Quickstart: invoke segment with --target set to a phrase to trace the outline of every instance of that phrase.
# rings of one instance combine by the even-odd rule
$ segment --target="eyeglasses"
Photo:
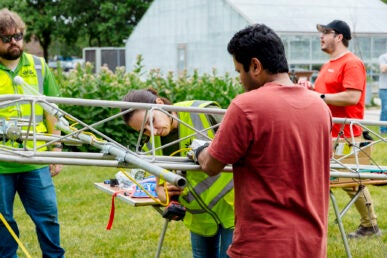
[[[336,32],[337,31],[328,29],[324,29],[320,31],[322,32],[321,33],[325,35],[333,33],[336,34]]]
[[[23,39],[23,33],[15,33],[17,34],[9,35],[0,35],[0,40],[1,38],[2,42],[6,44],[7,43],[9,43],[13,40],[11,39],[15,39],[15,41],[19,41]]]

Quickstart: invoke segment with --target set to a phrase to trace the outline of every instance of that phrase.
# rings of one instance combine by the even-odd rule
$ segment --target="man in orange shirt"
[[[351,32],[348,24],[340,20],[335,20],[326,25],[317,24],[317,30],[321,33],[320,37],[321,43],[321,50],[330,55],[330,60],[322,66],[314,86],[315,91],[321,93],[320,97],[324,100],[331,110],[333,117],[363,119],[364,115],[365,103],[366,71],[363,62],[355,55],[348,50],[349,41],[351,38]],[[356,231],[348,235],[349,238],[355,238],[374,235],[382,235],[377,224],[377,218],[368,188],[364,187],[362,193],[355,203],[355,205],[361,217],[360,225]],[[345,125],[343,130],[343,124],[333,124],[332,133],[332,138],[352,138],[350,125]],[[354,137],[362,137],[362,128],[355,124],[352,129]],[[344,188],[350,197],[354,196],[358,189],[356,188]]]

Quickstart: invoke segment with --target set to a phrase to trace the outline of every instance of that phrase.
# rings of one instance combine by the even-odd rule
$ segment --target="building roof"
[[[229,4],[242,16],[250,23],[263,23],[274,29],[277,32],[281,33],[302,32],[307,33],[316,32],[316,24],[326,24],[335,19],[346,21],[351,28],[352,33],[381,34],[387,34],[387,5],[380,0],[224,0]]]

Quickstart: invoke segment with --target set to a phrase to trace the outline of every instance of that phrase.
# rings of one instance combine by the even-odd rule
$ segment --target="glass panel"
[[[371,38],[369,37],[357,37],[352,40],[354,41],[350,43],[350,45],[353,44],[352,46],[354,50],[354,53],[360,57],[363,61],[371,59]]]
[[[293,37],[290,42],[290,59],[293,61],[301,61],[310,60],[310,43],[309,39],[302,36],[298,36],[300,37]]]
[[[387,53],[387,36],[386,38],[382,37],[374,37],[373,40],[374,44],[372,57],[377,59],[379,56],[385,53]]]

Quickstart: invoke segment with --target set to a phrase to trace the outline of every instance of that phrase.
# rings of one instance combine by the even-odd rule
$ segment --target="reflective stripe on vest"
[[[218,195],[214,197],[214,199],[206,206],[210,209],[211,209],[227,194],[233,189],[234,185],[234,183],[232,179],[222,190]],[[220,175],[221,174],[218,174],[216,179],[212,181],[211,185],[207,187],[202,187],[202,185],[200,185],[212,177],[210,177],[204,180],[200,183],[194,189],[196,193],[200,195],[203,192],[209,188],[216,180]],[[193,214],[201,214],[207,212],[206,210],[202,209],[198,209],[194,210],[187,207],[186,209]],[[189,202],[189,203],[195,200],[195,198],[191,192],[190,192],[185,196],[183,197],[185,201]]]
[[[34,64],[34,68],[36,71],[38,81],[39,93],[43,95],[44,91],[43,85],[44,81],[43,80],[43,69],[42,62],[41,58],[37,57],[38,56],[33,56]],[[35,113],[35,118],[37,123],[43,121],[43,115],[36,115]],[[25,118],[24,115],[23,118]],[[29,116],[28,117],[29,119]]]
[[[197,183],[186,195],[181,197],[188,203],[192,203],[196,199],[194,195],[191,191],[193,191],[199,196],[214,185],[221,174],[212,177],[208,177],[205,179]],[[197,130],[203,130],[209,127],[203,123],[207,122],[209,126],[211,126],[205,114],[195,113],[189,113],[190,117],[193,127]],[[215,196],[214,196],[212,200],[207,206],[211,210],[217,203],[220,200],[228,193],[232,190],[234,185],[232,180]],[[192,102],[191,107],[205,107],[216,103],[211,101],[200,101],[196,100]],[[197,214],[202,213],[207,211],[201,209],[199,210],[193,210],[186,207],[193,214]],[[215,133],[211,128],[208,132],[212,139]],[[179,128],[179,132],[181,132],[181,127],[185,125],[181,125]],[[197,134],[196,138],[200,138],[202,136]],[[201,120],[205,118],[205,121]],[[187,135],[183,135],[184,138]],[[186,101],[182,103],[187,103]],[[181,146],[182,148],[185,146]]]
[[[199,130],[197,131],[202,131],[204,128],[204,126],[200,118],[200,117],[199,113],[190,113],[191,119],[195,129]],[[192,105],[192,107],[199,107],[203,104],[205,104],[205,102],[201,101],[194,101]]]
[[[36,71],[38,79],[39,93],[43,95],[44,91],[43,90],[43,82],[44,84],[43,77],[43,67],[41,58],[37,57],[38,56],[33,56],[34,63],[34,67]]]
[[[217,175],[212,177],[209,177],[199,183],[195,186],[194,191],[199,195],[205,191],[219,178],[220,174]],[[190,192],[185,196],[183,197],[186,202],[190,203],[195,200],[195,199],[194,195]]]

